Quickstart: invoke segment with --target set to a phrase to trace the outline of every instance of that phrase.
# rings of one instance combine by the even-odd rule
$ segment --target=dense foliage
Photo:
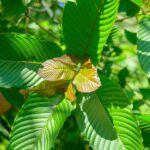
[[[92,149],[97,150],[146,150],[150,149],[150,50],[150,0],[15,0],[0,0],[0,150],[51,150],[88,150]]]

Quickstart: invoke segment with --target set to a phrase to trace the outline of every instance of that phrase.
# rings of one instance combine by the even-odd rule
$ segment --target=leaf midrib
[[[34,64],[41,65],[42,63],[43,62],[33,61],[25,61],[11,60],[2,60],[4,59],[0,60],[0,64],[1,62],[4,63],[4,62],[11,63],[19,63],[22,64],[20,63],[27,64]]]
[[[93,34],[95,32],[96,26],[97,21],[98,23],[100,12],[101,14],[102,7],[104,2],[105,1],[101,2],[101,6],[98,10],[97,8],[97,14],[92,26],[91,31],[88,36],[87,42],[86,46],[84,50],[84,54],[83,57],[86,57],[88,53],[88,50],[92,42]],[[96,6],[98,5],[96,4],[95,4]],[[95,1],[95,3],[96,3],[96,2]]]
[[[127,150],[126,149],[120,137],[119,136],[117,131],[116,128],[115,128],[113,123],[109,115],[108,114],[108,112],[107,112],[105,107],[104,106],[102,102],[101,104],[103,107],[105,111],[108,116],[109,120],[110,118],[110,122],[112,122],[114,129],[116,133],[117,137],[119,141],[122,146],[123,150]],[[94,92],[99,101],[101,102],[96,92]]]
[[[49,114],[48,118],[43,127],[41,130],[41,134],[40,132],[39,136],[37,136],[36,140],[35,140],[33,149],[35,149],[39,139],[40,139],[44,131],[47,126],[49,121],[50,121],[53,114],[53,112],[54,114],[57,107],[61,102],[59,101],[58,103],[53,106],[52,107],[52,112]]]

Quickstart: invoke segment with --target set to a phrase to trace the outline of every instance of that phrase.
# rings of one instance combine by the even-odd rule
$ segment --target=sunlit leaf
[[[124,147],[121,142],[117,135],[117,133],[113,126],[113,124],[109,116],[99,99],[96,93],[83,93],[85,94],[80,94],[78,97],[78,103],[77,108],[75,112],[75,114],[80,130],[81,128],[82,134],[83,134],[86,141],[89,141],[89,143],[91,146],[93,150],[115,150],[116,147],[116,150],[125,150]]]
[[[51,81],[67,80],[71,80],[74,77],[75,73],[74,69],[77,65],[76,64],[76,60],[70,56],[66,55],[63,55],[63,56],[49,60],[45,61],[42,65],[43,65],[43,68],[39,69],[39,75],[46,80]]]
[[[63,53],[62,51],[55,43],[40,39],[34,36],[28,34],[8,33],[3,33],[5,34],[0,34],[0,87],[7,88],[11,88],[16,87],[14,88],[28,89],[33,87],[37,85],[43,81],[43,80],[37,73],[39,69],[41,66],[41,62],[43,62],[47,60],[47,59],[51,59],[56,57],[60,57]]]
[[[80,60],[77,58],[73,56],[69,55],[63,55],[63,56],[55,58],[53,59],[56,61],[63,62],[61,63],[74,67],[78,65],[76,64],[78,64]]]
[[[76,76],[73,82],[76,86],[77,90],[81,92],[92,92],[98,89],[100,86],[101,85],[100,80],[97,74],[97,71],[94,65],[92,65],[91,60],[90,62],[90,58],[89,60],[85,61],[81,67],[80,71],[79,72]]]
[[[66,92],[65,91],[65,96],[72,102],[76,99],[75,92],[73,88],[73,87],[72,83],[70,83]]]
[[[36,93],[30,93],[29,97],[28,98],[25,103],[20,110],[13,124],[11,134],[10,142],[8,148],[10,150],[49,150],[53,147],[57,136],[65,121],[75,107],[65,98],[63,94],[58,94],[54,96],[46,97],[48,96],[41,96]]]
[[[144,0],[131,0],[131,1],[140,7],[144,5]]]
[[[150,135],[150,115],[144,114],[139,114],[135,115],[135,116],[138,120],[140,128],[141,128],[143,140],[144,146],[150,147],[150,141],[149,143]]]

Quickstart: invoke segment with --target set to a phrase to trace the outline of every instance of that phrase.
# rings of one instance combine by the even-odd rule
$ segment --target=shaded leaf
[[[138,6],[130,0],[120,0],[119,11],[120,12],[124,12],[129,16],[133,16],[137,14],[140,10],[140,7]]]
[[[24,98],[27,98],[29,94],[29,90],[24,89],[20,89],[19,92]]]
[[[143,99],[148,100],[150,100],[150,89],[148,88],[141,88],[139,89],[141,94],[142,94],[143,98]]]
[[[129,100],[126,97],[119,86],[110,80],[103,76],[101,76],[101,79],[102,85],[95,93],[81,94],[79,95],[78,100],[77,111],[75,111],[77,120],[80,128],[83,133],[86,140],[89,141],[91,147],[95,150],[130,150],[134,149],[141,150],[143,149],[142,138],[138,124],[136,121],[135,117],[133,115]]]
[[[110,80],[104,76],[101,76],[101,81],[103,86],[96,91],[97,95],[98,95],[99,99],[102,103],[105,108],[108,112],[111,118],[115,128],[118,136],[125,148],[126,149],[137,149],[142,150],[143,148],[141,132],[136,119],[133,115],[133,114],[130,102],[125,95],[119,85]]]
[[[19,92],[19,89],[15,89],[15,88],[8,89],[0,88],[0,90],[5,98],[6,98],[7,101],[15,107],[18,108],[20,108],[24,102],[24,99],[23,94],[22,96]]]
[[[121,142],[117,135],[117,134],[113,126],[113,124],[109,116],[105,110],[98,97],[95,93],[89,93],[87,94],[81,94],[78,96],[78,100],[79,106],[78,104],[77,109],[75,112],[76,118],[79,126],[85,137],[85,140],[89,141],[89,143],[94,150],[101,150],[105,149],[108,150],[112,149],[119,150],[124,150],[124,147]]]
[[[1,122],[1,117],[0,120],[0,141],[1,143],[1,138],[5,138],[5,139],[9,140],[9,133],[7,129]]]
[[[140,129],[141,127],[143,140],[144,145],[150,147],[150,141],[149,143],[150,135],[150,115],[142,114],[138,114],[140,115],[136,115],[137,120],[138,118]]]
[[[94,63],[95,64],[99,61],[101,52],[110,32],[114,22],[115,21],[118,7],[118,0],[104,0],[106,1],[101,0],[97,1],[98,0],[76,0],[76,2],[67,2],[67,3],[64,9],[63,20],[63,26],[64,40],[67,47],[66,53],[68,54],[72,54],[77,57],[78,57],[83,60],[84,55],[88,55]]]
[[[128,67],[124,67],[124,68],[120,70],[118,74],[119,82],[121,86],[121,87],[125,87],[126,83],[126,79],[129,75],[129,72],[127,68]]]
[[[35,0],[15,0],[15,2],[14,4],[14,0],[0,0],[2,1],[3,15],[6,17],[17,16],[23,13],[25,13],[26,10],[28,6],[32,4]]]
[[[138,47],[138,58],[141,65],[143,69],[148,76],[149,78],[150,76],[150,48],[149,50],[150,44],[150,15],[145,16],[142,20],[141,20],[139,24],[137,37],[138,39],[137,43]]]
[[[11,105],[5,98],[0,91],[0,115],[1,115],[6,112],[11,108]]]

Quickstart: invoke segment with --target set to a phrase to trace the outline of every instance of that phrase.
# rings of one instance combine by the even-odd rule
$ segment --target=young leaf
[[[38,150],[48,150],[52,148],[54,144],[56,138],[66,119],[71,113],[71,112],[74,108],[74,107],[69,101],[65,99],[63,95],[57,95],[50,97],[39,96],[37,93],[31,93],[28,98],[27,100],[19,112],[15,120],[12,128],[10,142],[8,148],[10,150],[20,150],[27,149],[31,150],[35,149]]]
[[[87,61],[85,61],[81,67],[81,68],[78,74],[76,75],[74,81],[73,79],[73,84],[76,85],[77,90],[80,92],[92,92],[98,89],[100,86],[101,85],[100,80],[97,73],[97,70],[91,62],[89,58]]]
[[[75,92],[73,87],[72,83],[70,83],[66,92],[65,91],[65,95],[72,103],[75,99],[76,100]]]
[[[51,81],[69,80],[70,80],[74,77],[75,73],[74,69],[77,65],[75,60],[70,57],[72,56],[67,55],[63,55],[63,56],[49,60],[45,61],[42,65],[43,65],[43,68],[39,69],[39,70],[38,74],[43,78],[46,80]]]
[[[66,49],[67,54],[72,54],[77,57],[84,59],[83,58],[85,54],[87,55],[91,58],[92,62],[97,63],[100,57],[100,54],[111,30],[111,29],[116,18],[119,0],[76,0],[76,2],[68,2],[65,7],[63,17],[63,26],[64,40],[67,47],[67,51]]]
[[[9,33],[7,34],[0,34],[0,48],[1,52],[0,59],[0,87],[7,88],[15,87],[22,88],[29,88],[39,84],[39,83],[44,80],[37,74],[38,69],[41,67],[41,62],[45,61],[45,60],[60,56],[63,54],[62,50],[54,43],[42,40],[39,39],[31,35],[23,34],[19,34]]]
[[[54,95],[58,92],[64,92],[66,89],[66,82],[64,81],[53,82],[47,81],[45,81],[36,86],[31,89],[31,91],[33,91],[46,96],[50,96]]]

